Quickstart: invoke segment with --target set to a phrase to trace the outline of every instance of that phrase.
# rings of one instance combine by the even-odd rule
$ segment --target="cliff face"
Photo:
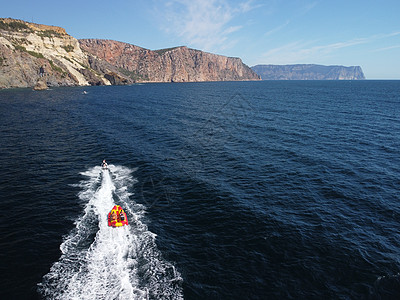
[[[90,39],[80,40],[80,47],[87,52],[121,69],[127,70],[132,78],[139,81],[164,82],[185,82],[208,81],[258,80],[261,78],[247,66],[238,58],[233,58],[217,55],[183,47],[179,47],[154,51],[149,50],[125,43],[107,40]]]
[[[0,19],[0,88],[21,87],[32,87],[36,85],[39,80],[49,86],[67,86],[97,84],[110,84],[110,82],[104,78],[103,74],[98,74],[94,70],[89,68],[88,57],[80,48],[79,43],[76,39],[66,33],[65,30],[59,27],[42,25],[30,23],[18,20],[6,19]]]
[[[257,65],[252,67],[252,70],[261,76],[262,80],[361,80],[366,79],[360,66],[343,67],[345,66],[327,66],[311,64],[299,64],[297,65]]]
[[[31,23],[18,20],[0,18],[0,88],[29,87],[92,85],[129,84],[139,81],[166,82],[244,80],[260,80],[259,76],[255,73],[238,58],[229,58],[183,47],[154,51],[121,42],[100,40],[78,40],[67,34],[64,28]]]
[[[11,19],[0,19],[0,88],[25,87],[33,87],[44,88],[48,86],[105,85],[112,85],[130,84],[136,82],[179,82],[265,80],[353,80],[366,79],[360,67],[327,66],[315,65],[260,65],[249,68],[238,58],[226,57],[184,47],[178,47],[153,51],[129,44],[110,40],[88,39],[78,40],[71,36],[61,27],[37,24]]]

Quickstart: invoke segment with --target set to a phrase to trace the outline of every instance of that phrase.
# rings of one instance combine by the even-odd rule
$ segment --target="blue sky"
[[[316,1],[286,0],[236,0],[232,1],[222,0],[129,0],[97,1],[87,0],[75,1],[24,0],[22,1],[2,1],[0,17],[10,17],[32,22],[63,27],[68,33],[76,38],[100,38],[116,40],[129,43],[152,50],[184,45],[192,48],[228,56],[239,57],[249,66],[260,64],[290,64],[311,63],[329,65],[361,66],[367,79],[400,79],[400,0],[363,1],[355,0]]]

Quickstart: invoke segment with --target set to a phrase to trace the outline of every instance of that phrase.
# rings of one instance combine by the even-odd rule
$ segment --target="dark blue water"
[[[47,91],[13,90],[0,91],[0,150],[3,173],[0,177],[0,257],[2,297],[19,299],[400,299],[400,81],[394,81],[266,81],[249,82],[162,84],[85,88],[90,93],[82,94],[84,88],[59,88]],[[106,223],[106,214],[117,203],[127,211],[130,226],[110,229]],[[110,171],[102,171],[99,166],[104,157],[110,165]]]

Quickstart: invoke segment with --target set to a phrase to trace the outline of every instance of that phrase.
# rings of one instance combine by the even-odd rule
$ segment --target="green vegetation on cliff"
[[[13,31],[22,31],[20,30],[31,32],[33,31],[25,24],[20,22],[15,21],[8,23],[1,21],[0,22],[0,30]]]
[[[55,65],[53,61],[52,60],[48,60],[53,70],[60,73],[65,73],[62,68],[59,67]]]
[[[149,80],[149,78],[141,75],[134,71],[130,71],[126,69],[122,68],[118,68],[119,72],[128,77],[134,80],[135,81],[140,81],[144,80],[145,81]]]
[[[14,45],[15,49],[22,52],[26,52],[32,56],[38,58],[44,58],[44,56],[40,53],[39,53],[32,51],[28,51],[24,46],[18,45]]]
[[[62,46],[62,47],[66,52],[70,52],[74,51],[74,46],[70,45],[65,45],[67,46]]]
[[[154,50],[154,52],[160,55],[160,56],[167,52],[175,49],[180,48],[180,46],[176,47],[168,48],[164,49]]]
[[[42,37],[42,38],[46,37],[51,38],[55,36],[55,37],[59,37],[63,36],[59,33],[53,30],[45,30],[41,31],[37,31],[36,33],[37,35]]]

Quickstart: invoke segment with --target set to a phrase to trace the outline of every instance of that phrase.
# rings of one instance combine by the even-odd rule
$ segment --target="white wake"
[[[133,201],[128,191],[135,181],[132,175],[133,170],[125,167],[109,165],[110,172],[99,167],[94,167],[81,174],[88,178],[79,184],[81,191],[78,196],[84,205],[83,215],[75,222],[75,228],[64,240],[60,247],[62,254],[59,260],[53,264],[49,273],[44,276],[42,281],[39,285],[39,291],[45,298],[52,299],[183,299],[182,286],[182,279],[172,264],[162,259],[161,253],[156,247],[154,234],[150,232],[142,221],[145,211],[145,207]],[[107,214],[115,204],[121,205],[128,215],[129,225],[117,228],[109,227],[107,221]]]

